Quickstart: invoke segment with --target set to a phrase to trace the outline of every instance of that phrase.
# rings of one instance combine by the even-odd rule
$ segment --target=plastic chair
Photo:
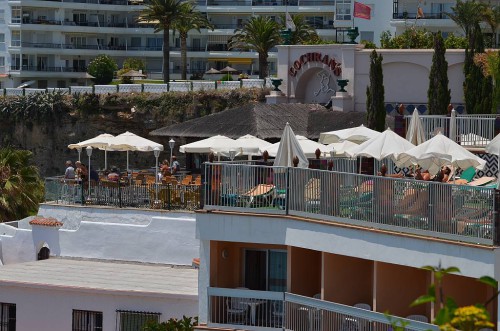
[[[284,315],[284,311],[283,302],[281,301],[273,301],[272,308],[273,326],[276,327],[280,328],[282,325],[282,323]]]
[[[232,298],[227,298],[226,302],[226,306],[227,318],[229,324],[248,324],[247,321],[248,305],[241,302],[239,298],[231,297]]]

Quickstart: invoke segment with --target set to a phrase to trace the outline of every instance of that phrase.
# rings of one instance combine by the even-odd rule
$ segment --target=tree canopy
[[[114,59],[107,55],[102,54],[97,56],[97,57],[90,61],[88,68],[88,73],[94,77],[93,80],[95,84],[100,85],[104,85],[108,84],[112,81],[114,76],[114,72],[118,70],[117,62]]]

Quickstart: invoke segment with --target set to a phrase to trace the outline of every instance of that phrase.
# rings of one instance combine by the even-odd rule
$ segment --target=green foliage
[[[385,317],[386,317],[389,322],[391,326],[392,331],[404,331],[407,329],[405,328],[409,323],[409,322],[399,319],[395,318],[388,313],[389,312],[384,312]]]
[[[306,20],[303,15],[297,14],[289,14],[295,26],[295,30],[291,32],[290,45],[300,45],[305,43],[311,40],[315,40],[320,39],[316,31]],[[287,30],[286,23],[286,14],[281,14],[280,17],[280,30]]]
[[[448,35],[444,41],[445,48],[448,49],[464,49],[466,48],[468,43],[467,38],[459,36],[456,36],[452,33]]]
[[[143,22],[154,22],[155,26],[155,33],[159,32],[163,32],[163,68],[169,68],[170,64],[170,37],[169,30],[175,24],[189,18],[192,13],[190,10],[185,8],[186,7],[192,6],[192,2],[183,0],[152,0],[145,3],[145,8],[140,13],[138,21]],[[170,70],[163,70],[163,79],[164,83],[168,83],[170,79]]]
[[[38,122],[53,123],[51,124],[58,123],[62,114],[67,112],[71,107],[70,97],[63,92],[59,91],[51,92],[43,92],[30,94],[23,96],[9,96],[0,98],[0,118],[21,121],[28,123]]]
[[[359,42],[365,46],[365,49],[377,49],[376,44],[372,42],[367,40],[361,40],[363,41]]]
[[[221,77],[220,81],[233,81],[233,79],[232,74],[228,73],[227,73]]]
[[[124,60],[123,64],[122,69],[130,70],[134,70],[138,71],[142,70],[142,72],[145,72],[146,68],[146,63],[143,59],[135,58],[128,58]]]
[[[445,58],[446,50],[444,46],[444,42],[440,32],[438,32],[434,37],[434,54],[432,60],[432,64],[429,78],[428,97],[429,115],[447,115],[447,108],[451,99],[451,91],[448,87],[448,78],[447,74],[448,70],[448,64]]]
[[[384,103],[384,91],[382,65],[383,57],[373,50],[370,56],[370,72],[369,74],[370,84],[367,88],[367,123],[369,128],[382,132],[385,128],[385,119],[386,115]]]
[[[146,324],[142,329],[142,331],[193,331],[195,326],[198,324],[198,317],[189,317],[183,316],[183,318],[179,320],[172,318],[165,322],[157,322],[153,320],[149,320]]]
[[[337,44],[339,43],[332,40],[324,39],[322,39],[318,37],[319,38],[315,38],[308,40],[303,41],[302,45],[328,45]]]
[[[465,52],[464,71],[465,78],[464,85],[464,95],[467,113],[472,114],[484,114],[492,112],[492,95],[493,89],[491,77],[486,77],[484,76],[480,67],[474,63],[474,58],[475,54],[484,52],[484,45],[483,36],[479,24],[476,24],[475,28],[471,30],[471,34],[468,38],[469,44]]]
[[[108,84],[113,80],[114,72],[118,70],[118,67],[114,59],[107,55],[102,54],[91,60],[87,70],[89,74],[96,78],[92,79],[96,85],[104,85]]]
[[[247,50],[254,49],[259,55],[259,78],[264,78],[268,76],[268,54],[270,50],[281,42],[281,36],[279,30],[279,25],[275,21],[268,17],[262,16],[252,16],[246,23],[243,28],[235,30],[235,34],[230,38],[228,45],[231,50]]]
[[[25,150],[16,150],[9,148],[0,148],[0,222],[18,220],[37,213],[39,203],[43,202],[44,194],[44,185],[39,175],[37,167],[31,164],[32,152]]]
[[[435,280],[435,284],[432,284],[428,289],[427,294],[421,296],[412,302],[411,307],[432,302],[438,305],[439,310],[438,311],[434,323],[438,325],[444,325],[450,322],[457,307],[456,302],[451,298],[445,296],[442,284],[443,278],[447,275],[461,272],[458,268],[454,267],[442,268],[441,263],[437,266],[425,266],[421,268],[430,271],[433,273]],[[437,288],[438,293],[435,292]]]
[[[181,50],[181,79],[186,81],[187,75],[187,44],[188,32],[191,30],[197,30],[199,33],[201,28],[208,28],[212,30],[215,28],[209,21],[206,15],[196,10],[195,4],[187,1],[186,5],[181,7],[184,17],[182,20],[176,20],[172,21],[173,35],[175,35],[176,31],[179,33]]]
[[[392,35],[390,31],[388,30],[384,31],[380,34],[380,40],[381,48],[385,49],[389,49],[391,44]]]

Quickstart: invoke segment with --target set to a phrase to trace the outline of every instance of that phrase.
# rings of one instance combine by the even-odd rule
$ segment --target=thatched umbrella
[[[121,75],[121,77],[138,78],[144,78],[147,76],[141,72],[134,70],[130,70],[125,73]]]
[[[235,73],[239,71],[229,66],[227,66],[219,71],[222,73],[232,73],[230,74]]]
[[[216,69],[213,68],[209,69],[209,70],[204,73],[206,74],[221,74],[221,71],[220,71]]]

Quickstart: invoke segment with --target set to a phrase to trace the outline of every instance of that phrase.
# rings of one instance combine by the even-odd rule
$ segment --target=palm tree
[[[304,42],[319,39],[318,35],[315,29],[306,21],[302,15],[298,15],[291,14],[290,16],[295,26],[295,30],[291,34],[290,44],[295,45],[303,44]],[[281,24],[281,29],[286,31],[286,17],[284,14],[280,16]]]
[[[170,79],[169,65],[170,61],[170,36],[169,31],[170,29],[176,21],[181,21],[187,18],[190,14],[189,10],[183,8],[191,5],[190,1],[180,0],[151,0],[141,12],[139,17],[139,21],[144,22],[149,22],[155,24],[155,33],[158,32],[163,31],[163,77],[164,83],[168,83]]]
[[[213,25],[208,21],[207,17],[200,12],[195,10],[195,7],[193,3],[188,3],[180,9],[184,12],[185,17],[184,19],[175,21],[172,25],[173,33],[175,36],[175,32],[178,31],[180,39],[181,51],[181,66],[182,68],[181,79],[186,80],[187,72],[187,42],[188,32],[194,29],[200,32],[200,28],[205,28],[214,29]]]
[[[450,13],[446,13],[456,24],[464,30],[465,36],[466,38],[470,38],[473,31],[476,25],[477,25],[484,19],[485,5],[484,3],[477,2],[474,0],[466,0],[468,1],[457,0],[456,5],[450,9],[454,12]]]
[[[243,27],[243,28],[235,30],[235,33],[229,41],[228,45],[230,49],[254,50],[258,53],[259,59],[259,78],[264,78],[268,76],[268,54],[270,50],[281,42],[281,38],[278,24],[269,17],[257,16],[249,19]]]
[[[496,46],[497,42],[496,38],[497,34],[496,32],[498,27],[500,24],[500,6],[488,6],[485,8],[484,15],[484,19],[486,22],[490,27],[492,32],[494,44],[493,46]]]
[[[0,150],[0,221],[4,222],[7,221],[18,220],[36,212],[39,204],[43,198],[44,186],[38,174],[38,169],[29,163],[33,154],[29,151],[23,150],[16,150],[9,148],[4,148]]]

